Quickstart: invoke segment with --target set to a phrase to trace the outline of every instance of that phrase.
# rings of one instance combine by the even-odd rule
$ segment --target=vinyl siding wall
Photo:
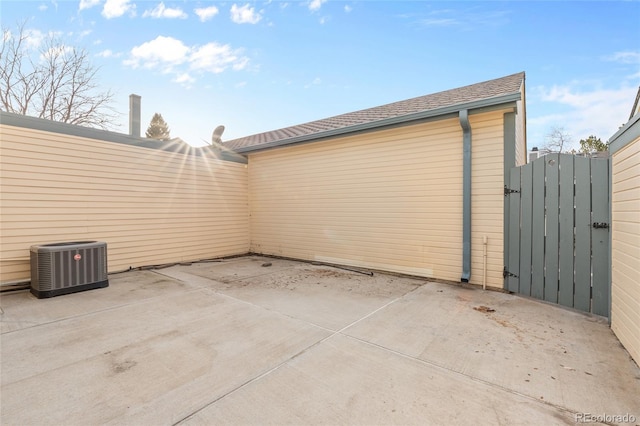
[[[288,147],[251,154],[249,158],[249,191],[251,215],[251,248],[253,252],[378,269],[454,281],[460,281],[462,269],[462,132],[458,118],[454,118],[331,140]],[[483,258],[482,236],[487,235],[489,240],[488,285],[502,288],[502,190],[503,110],[470,116],[473,145],[472,283],[481,283]]]
[[[220,161],[212,157],[205,158],[12,126],[2,125],[0,129],[0,168],[2,180],[0,226],[1,245],[0,254],[1,283],[29,280],[29,250],[31,245],[65,241],[91,240],[106,241],[108,249],[108,269],[112,272],[134,267],[247,253],[249,248],[249,224],[246,165]]]
[[[640,137],[612,155],[612,252],[611,256],[612,266],[612,288],[611,327],[621,342],[627,349],[636,362],[640,364],[640,283],[638,279],[640,273]]]
[[[504,264],[503,257],[504,186],[503,169],[504,152],[503,133],[504,111],[487,114],[470,115],[470,121],[472,132],[472,212],[471,283],[481,284],[483,268],[483,237],[487,236],[487,285],[494,287],[502,288],[504,280],[502,274]]]

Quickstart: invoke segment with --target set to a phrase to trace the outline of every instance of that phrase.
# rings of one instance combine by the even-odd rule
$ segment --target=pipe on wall
[[[471,274],[471,180],[471,159],[471,145],[472,141],[471,132],[471,128],[468,116],[468,110],[459,110],[459,119],[461,127],[463,131],[463,257],[461,282],[469,282]]]

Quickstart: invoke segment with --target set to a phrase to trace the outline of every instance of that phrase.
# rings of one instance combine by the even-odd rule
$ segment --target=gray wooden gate
[[[566,154],[549,154],[523,166],[510,169],[509,186],[505,188],[505,203],[508,207],[508,221],[506,231],[506,245],[505,288],[510,291],[603,316],[609,316],[609,159],[593,159]]]

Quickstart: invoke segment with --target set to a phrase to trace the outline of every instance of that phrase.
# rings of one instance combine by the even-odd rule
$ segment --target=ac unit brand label
[[[75,254],[74,256],[74,260],[77,261],[81,260],[82,258],[81,254]]]

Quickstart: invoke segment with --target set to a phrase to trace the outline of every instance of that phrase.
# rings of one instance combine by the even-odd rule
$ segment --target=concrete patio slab
[[[518,296],[435,283],[430,283],[345,331],[348,335],[472,378],[565,408],[576,413],[600,412],[631,413],[640,421],[640,375],[637,367],[620,345],[604,318],[581,313]],[[628,389],[636,392],[621,392],[615,399],[610,397],[611,389]]]
[[[335,335],[313,351],[306,352],[271,374],[186,419],[182,424],[191,425],[231,424],[254,425],[290,425],[300,424],[323,425],[352,424],[370,425],[387,424],[410,425],[438,424],[445,425],[460,424],[497,425],[534,424],[545,425],[574,423],[572,413],[543,404],[533,399],[485,384],[451,372],[342,335]]]
[[[237,274],[243,276],[228,280],[230,273],[224,274],[227,281],[223,282],[205,277],[215,266],[207,266],[206,269],[187,267],[179,267],[158,271],[167,276],[198,284],[233,297],[297,318],[330,330],[337,331],[389,302],[402,296],[427,282],[423,280],[381,274],[367,275],[352,271],[334,267],[310,264],[278,259],[253,259],[240,262],[236,261],[222,269],[231,268],[235,265],[242,265]],[[273,265],[269,267],[261,267],[259,275],[250,276],[249,267],[266,264]],[[193,277],[189,274],[197,275],[200,279]]]
[[[180,424],[572,424],[579,414],[623,416],[640,425],[640,371],[601,318],[506,294],[377,273],[371,276],[332,267],[257,256],[249,256],[213,262],[111,275],[109,288],[38,300],[27,292],[9,293],[1,296],[0,421],[1,425]],[[607,423],[622,423],[619,417],[609,417]]]
[[[115,274],[109,277],[112,284],[108,291],[99,292],[99,297],[92,292],[83,292],[74,294],[70,297],[57,297],[46,299],[37,299],[28,292],[23,292],[7,295],[12,303],[2,304],[3,312],[0,330],[3,333],[76,316],[96,312],[113,307],[137,302],[161,295],[166,296],[184,292],[188,285],[183,282],[167,278],[152,271],[138,271],[134,273]]]

